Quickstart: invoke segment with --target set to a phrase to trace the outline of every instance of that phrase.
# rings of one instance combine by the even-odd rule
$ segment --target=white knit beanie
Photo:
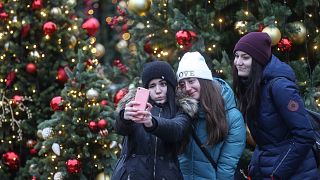
[[[197,52],[188,52],[184,54],[179,63],[178,69],[176,74],[177,76],[177,80],[180,81],[181,79],[188,78],[198,78],[210,80],[213,80],[212,75],[212,74],[206,63],[204,58],[200,53],[196,51]]]

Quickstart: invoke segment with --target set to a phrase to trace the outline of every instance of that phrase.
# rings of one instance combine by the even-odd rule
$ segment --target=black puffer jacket
[[[177,154],[180,142],[185,137],[189,130],[191,123],[191,118],[197,110],[197,101],[189,98],[179,98],[177,101],[183,111],[188,113],[188,115],[179,110],[174,117],[170,119],[168,105],[165,104],[161,106],[154,104],[151,111],[153,118],[153,122],[154,126],[150,128],[146,128],[141,124],[137,124],[123,118],[124,109],[124,105],[134,97],[135,92],[131,90],[119,103],[117,113],[115,128],[117,133],[124,136],[122,147],[121,155],[113,172],[112,180],[125,180],[129,179],[138,180],[182,180],[183,178],[179,167],[179,163],[177,158]]]

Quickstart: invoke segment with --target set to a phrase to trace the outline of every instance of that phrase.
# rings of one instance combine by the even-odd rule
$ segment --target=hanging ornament
[[[127,41],[122,39],[122,40],[119,41],[116,45],[117,50],[120,51],[121,51],[128,47],[128,42]]]
[[[100,119],[98,122],[98,126],[100,130],[102,130],[106,128],[108,124],[108,122],[104,119]]]
[[[21,37],[24,38],[28,36],[31,28],[30,24],[26,24],[22,26],[21,30],[20,34],[21,32]]]
[[[14,152],[8,152],[2,155],[2,160],[3,164],[7,165],[9,168],[9,169],[13,170],[17,170],[19,167],[20,161],[20,157]]]
[[[77,38],[75,36],[71,36],[70,40],[69,41],[69,48],[74,48],[77,44]]]
[[[44,7],[43,6],[42,0],[34,0],[31,7],[33,11],[34,10],[38,10]]]
[[[34,148],[31,148],[29,151],[31,155],[36,155],[38,151]]]
[[[90,121],[88,124],[89,129],[93,132],[97,132],[98,128],[98,126],[96,122],[94,121]]]
[[[79,160],[75,159],[69,159],[66,163],[67,169],[70,174],[76,174],[80,172],[81,170],[81,164]]]
[[[291,41],[287,38],[282,38],[278,44],[278,47],[281,52],[286,52],[291,50],[292,45],[292,41]]]
[[[60,148],[59,144],[55,143],[53,143],[51,149],[52,147],[53,152],[57,155],[60,156]]]
[[[90,100],[94,100],[98,98],[99,96],[99,92],[96,90],[92,88],[90,88],[86,93],[86,98]]]
[[[58,7],[54,7],[50,10],[50,14],[54,16],[57,16],[62,14],[62,12],[60,8]]]
[[[36,133],[38,138],[43,139],[42,132],[43,131],[39,129],[38,131],[37,129],[37,133]]]
[[[13,71],[10,71],[7,76],[6,79],[6,86],[9,87],[15,79],[16,75],[17,74]]]
[[[149,12],[151,5],[151,0],[129,0],[128,3],[128,7],[129,11],[130,11],[140,16],[144,16]]]
[[[106,174],[104,172],[101,172],[96,176],[95,180],[110,180],[110,177]]]
[[[63,180],[63,176],[62,172],[56,172],[54,175],[53,179],[56,180]]]
[[[50,138],[53,133],[53,131],[51,127],[46,127],[48,128],[44,128],[42,131],[42,136],[44,140],[45,138],[45,140],[49,138],[49,136]]]
[[[261,32],[262,32],[262,31],[266,26],[263,24],[259,24],[258,31]]]
[[[179,45],[188,46],[195,40],[197,35],[196,34],[195,32],[187,30],[181,30],[176,33],[176,41]]]
[[[29,148],[32,148],[36,145],[37,141],[30,139],[26,142],[26,146]]]
[[[116,93],[114,97],[113,103],[114,101],[114,103],[116,107],[118,103],[128,92],[128,88],[123,88],[118,91]]]
[[[76,5],[77,1],[75,0],[67,0],[66,3],[67,5],[72,7]]]
[[[99,29],[100,25],[99,21],[96,18],[92,17],[88,19],[82,24],[82,28],[87,31],[88,36],[94,36]]]
[[[101,106],[107,106],[108,105],[108,101],[106,100],[101,100],[100,103]]]
[[[1,12],[0,15],[0,19],[3,20],[7,20],[8,16],[9,16],[8,13],[4,12]]]
[[[61,96],[57,96],[53,98],[50,103],[50,106],[53,111],[59,111],[64,109],[63,102],[64,101],[62,97]]]
[[[294,42],[292,43],[301,44],[305,41],[306,38],[306,34],[307,32],[306,28],[302,22],[298,21],[290,23],[287,25],[290,26],[293,30],[295,32],[289,32],[289,35],[290,39]]]
[[[37,164],[31,164],[29,167],[28,173],[29,172],[31,174],[33,174],[38,173],[39,169]]]
[[[102,56],[103,58],[103,56],[105,53],[105,48],[102,44],[98,43],[95,45],[96,51],[95,55],[99,60]]]
[[[50,21],[48,22],[46,22],[43,26],[43,31],[45,35],[52,35],[55,31],[56,33],[57,27],[58,26],[54,23]]]
[[[150,41],[149,40],[147,41],[146,42],[144,46],[144,51],[149,54],[152,54],[153,53],[153,49],[152,49]]]
[[[270,37],[272,41],[272,43],[270,44],[275,45],[280,41],[281,37],[281,33],[279,29],[277,27],[273,26],[268,26],[266,27],[261,31],[267,33]]]
[[[30,73],[28,74],[33,74],[37,72],[37,69],[36,64],[32,63],[28,63],[26,66],[26,72]]]
[[[13,97],[13,104],[16,105],[20,104],[24,99],[24,97],[23,96],[15,95]]]
[[[67,82],[68,78],[67,74],[64,68],[63,67],[59,67],[61,68],[58,68],[57,72],[57,76],[56,77],[57,81],[61,84],[63,84]]]

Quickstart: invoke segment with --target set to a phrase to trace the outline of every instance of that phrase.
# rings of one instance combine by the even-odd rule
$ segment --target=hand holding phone
[[[133,106],[137,108],[140,110],[144,111],[146,108],[149,97],[149,92],[150,94],[149,90],[142,87],[138,87],[136,93],[134,101],[138,102],[140,104],[138,105]]]

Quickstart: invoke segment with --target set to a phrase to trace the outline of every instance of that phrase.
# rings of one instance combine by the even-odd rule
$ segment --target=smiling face
[[[252,57],[248,54],[242,51],[236,51],[235,54],[234,62],[234,66],[237,68],[238,72],[238,76],[241,77],[248,77],[250,73],[252,64]]]
[[[150,98],[154,101],[159,104],[162,104],[166,102],[167,100],[167,82],[165,80],[158,78],[150,81],[148,85],[148,89],[150,90]]]
[[[186,79],[181,79],[179,82],[179,87],[180,89],[183,93],[188,95],[197,100],[201,99],[200,98],[200,92],[201,86],[200,88],[200,83],[197,78],[184,78]]]

